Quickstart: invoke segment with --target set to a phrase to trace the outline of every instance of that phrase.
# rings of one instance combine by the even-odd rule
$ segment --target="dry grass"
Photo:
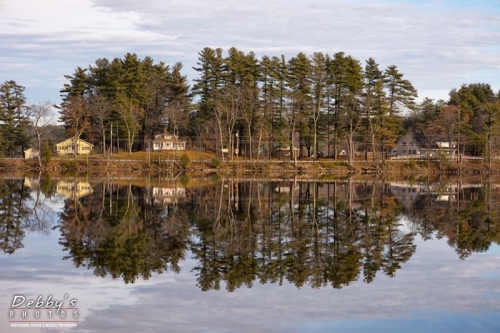
[[[200,160],[209,160],[213,159],[216,155],[212,153],[190,150],[180,151],[175,152],[169,151],[156,152],[151,152],[150,157],[152,161],[157,160],[159,156],[163,160],[178,160],[184,153],[188,155],[191,161]],[[142,151],[134,152],[130,154],[127,152],[113,153],[110,158],[112,160],[126,160],[147,161],[148,157],[148,152]],[[87,155],[78,155],[75,157],[74,155],[54,156],[53,159],[62,160],[74,160],[85,161],[91,159],[99,159],[106,160],[108,156],[101,154],[91,154]]]

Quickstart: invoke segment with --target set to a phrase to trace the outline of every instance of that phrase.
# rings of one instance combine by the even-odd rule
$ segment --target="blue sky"
[[[59,91],[66,81],[64,75],[72,74],[77,66],[86,67],[99,58],[123,57],[127,52],[136,53],[142,58],[149,55],[157,62],[162,61],[170,65],[180,61],[185,65],[185,73],[192,80],[196,74],[191,68],[197,62],[197,54],[204,46],[228,48],[234,46],[246,52],[253,51],[258,55],[284,55],[288,58],[302,52],[309,54],[316,52],[333,53],[342,51],[363,62],[371,56],[384,68],[394,63],[418,90],[420,100],[424,97],[447,99],[449,90],[466,83],[489,83],[496,92],[500,89],[500,3],[496,1],[463,1],[429,0],[425,1],[365,0],[254,1],[214,0],[194,1],[134,0],[46,0],[42,1],[22,0],[0,0],[0,81],[13,80],[26,87],[25,93],[30,104],[49,100],[54,103],[60,103]]]

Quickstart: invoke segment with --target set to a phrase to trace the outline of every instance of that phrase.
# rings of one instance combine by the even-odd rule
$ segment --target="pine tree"
[[[300,53],[288,61],[288,74],[289,72],[287,83],[289,88],[287,114],[287,120],[289,129],[290,155],[296,164],[296,154],[294,150],[294,139],[295,131],[299,130],[299,140],[300,148],[299,153],[301,155],[302,139],[306,131],[307,121],[307,117],[310,112],[311,106],[311,91],[310,76],[311,64],[309,59],[304,53]]]
[[[282,127],[277,112],[278,98],[279,94],[278,83],[278,76],[277,71],[279,64],[279,58],[275,57],[271,58],[267,56],[263,56],[258,67],[261,69],[260,83],[261,91],[261,117],[258,125],[259,129],[259,148],[266,132],[267,132],[268,144],[267,143],[268,158],[270,158],[274,147],[274,143],[280,132]]]
[[[26,114],[26,99],[24,95],[25,88],[14,81],[10,80],[0,85],[0,154],[13,157],[17,154],[21,154],[29,140],[26,133],[26,130],[29,125],[29,121]]]
[[[318,159],[318,124],[323,114],[326,102],[327,94],[327,60],[324,54],[316,52],[311,56],[311,72],[312,94],[312,105],[310,119],[311,124],[312,122],[313,138],[313,153],[314,159]]]
[[[219,89],[223,87],[225,83],[224,65],[224,61],[221,48],[214,49],[206,47],[198,53],[199,57],[197,63],[198,67],[193,67],[194,70],[199,73],[200,77],[194,80],[195,84],[193,86],[193,94],[199,96],[200,100],[198,104],[197,114],[197,118],[207,120],[212,118],[215,96]]]
[[[376,139],[381,118],[376,116],[381,112],[377,107],[377,99],[376,88],[382,86],[383,74],[381,70],[379,70],[379,65],[373,58],[369,58],[366,62],[364,73],[364,79],[365,83],[364,92],[364,105],[366,112],[365,118],[366,132],[369,133],[371,139],[372,157],[374,162],[376,159]]]
[[[386,68],[384,80],[388,94],[390,116],[397,116],[401,107],[412,109],[415,107],[415,99],[418,95],[416,90],[413,86],[410,81],[403,79],[403,74],[398,71],[397,66],[391,65]]]
[[[344,52],[337,52],[328,64],[330,90],[333,103],[333,121],[331,122],[334,128],[334,154],[337,155],[337,139],[343,136],[346,131],[349,135],[349,155],[352,160],[354,149],[352,139],[360,124],[360,108],[357,97],[361,94],[361,90],[363,86],[363,82],[362,69],[359,61],[349,56],[345,56]]]

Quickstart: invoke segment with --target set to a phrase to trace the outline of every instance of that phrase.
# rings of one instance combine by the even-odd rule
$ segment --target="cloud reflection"
[[[500,294],[498,282],[500,269],[500,257],[483,254],[476,255],[473,260],[459,260],[451,248],[442,240],[422,242],[417,240],[418,251],[396,278],[379,277],[372,284],[354,283],[348,287],[340,290],[329,287],[319,289],[299,288],[287,283],[280,287],[276,284],[255,285],[251,288],[241,288],[231,293],[224,291],[201,292],[196,286],[195,277],[189,272],[196,263],[191,259],[182,262],[180,274],[167,272],[148,281],[139,281],[132,285],[124,285],[121,280],[95,278],[89,271],[70,267],[58,267],[56,255],[51,259],[45,258],[48,268],[55,264],[53,280],[40,279],[40,273],[32,272],[24,277],[23,284],[30,287],[22,289],[28,294],[37,294],[41,291],[57,294],[64,290],[78,296],[78,303],[82,309],[82,318],[75,332],[158,332],[162,331],[179,332],[327,332],[338,330],[361,332],[372,323],[372,331],[401,328],[407,323],[409,332],[423,331],[433,322],[440,327],[442,332],[451,331],[455,326],[453,320],[461,320],[465,328],[476,327],[475,320],[481,320],[484,325],[479,331],[487,332],[499,326],[491,317],[500,310],[498,299],[492,296]],[[20,286],[18,281],[8,281],[6,275],[0,281],[1,295],[8,295]],[[0,297],[2,308],[6,308],[8,297]],[[23,266],[31,264],[22,259],[16,259],[18,265]],[[57,281],[62,281],[56,276],[67,276],[61,285]],[[444,312],[443,316],[432,313]]]

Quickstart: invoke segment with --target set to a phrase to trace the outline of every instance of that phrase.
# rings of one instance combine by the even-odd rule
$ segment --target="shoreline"
[[[181,160],[169,158],[148,162],[142,159],[123,158],[109,159],[90,157],[83,158],[79,155],[77,159],[69,158],[55,158],[39,167],[37,159],[0,159],[0,172],[38,172],[54,174],[63,173],[78,173],[143,174],[174,173],[192,175],[258,175],[262,177],[290,176],[297,175],[303,177],[348,177],[356,175],[371,175],[405,177],[445,175],[487,175],[491,176],[500,174],[500,161],[492,161],[490,169],[490,163],[476,160],[459,162],[445,161],[391,161],[379,162],[357,161],[349,163],[344,161],[335,161],[328,159],[297,161],[296,167],[292,161],[273,160],[259,161],[220,161],[213,159],[191,161],[181,165]]]

